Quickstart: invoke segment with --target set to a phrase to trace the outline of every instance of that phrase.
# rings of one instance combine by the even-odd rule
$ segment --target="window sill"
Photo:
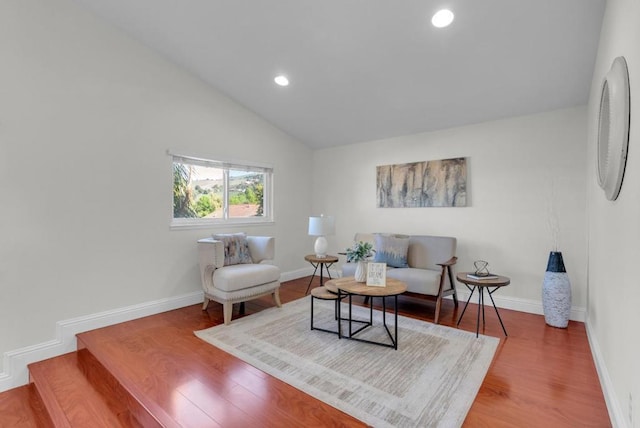
[[[275,224],[275,221],[271,220],[249,220],[245,218],[240,218],[236,219],[229,219],[221,221],[210,220],[210,221],[200,219],[196,220],[173,220],[170,224],[170,230],[180,230],[222,228],[228,228],[232,226],[271,226]]]

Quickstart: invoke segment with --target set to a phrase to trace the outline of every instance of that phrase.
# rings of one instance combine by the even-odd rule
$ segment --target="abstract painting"
[[[384,208],[419,207],[466,207],[466,179],[467,175],[466,158],[448,159],[381,166],[377,166],[377,207]]]

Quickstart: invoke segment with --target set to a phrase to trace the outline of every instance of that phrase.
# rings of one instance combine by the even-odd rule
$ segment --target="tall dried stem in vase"
[[[557,208],[557,192],[556,183],[553,177],[550,181],[550,189],[547,200],[547,222],[549,229],[551,240],[551,245],[552,251],[559,251],[559,224]]]

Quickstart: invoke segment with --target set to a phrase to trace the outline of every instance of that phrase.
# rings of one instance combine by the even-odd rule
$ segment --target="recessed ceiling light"
[[[274,78],[275,83],[279,85],[280,86],[287,86],[289,85],[289,81],[287,77],[283,75],[279,75]]]
[[[450,10],[446,9],[442,9],[434,14],[431,21],[434,26],[438,28],[442,28],[447,26],[451,24],[454,18],[454,14]]]

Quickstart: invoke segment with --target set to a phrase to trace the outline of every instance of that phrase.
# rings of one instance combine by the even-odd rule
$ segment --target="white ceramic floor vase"
[[[571,286],[563,261],[562,252],[550,252],[547,268],[544,276],[542,296],[544,316],[546,324],[554,327],[563,328],[567,328],[570,315],[571,307]]]
[[[356,270],[354,275],[355,277],[355,281],[358,282],[366,282],[366,276],[367,274],[366,269],[366,265],[364,261],[359,261],[357,262],[356,263]]]

